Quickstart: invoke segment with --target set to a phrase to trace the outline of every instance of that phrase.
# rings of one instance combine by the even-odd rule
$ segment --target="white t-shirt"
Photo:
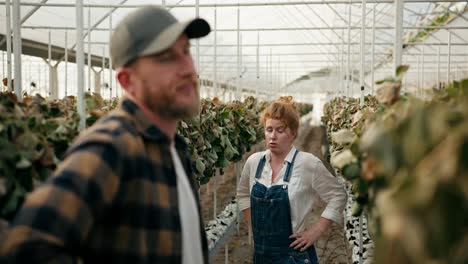
[[[347,196],[345,191],[336,178],[326,169],[321,160],[310,153],[300,151],[296,157],[288,185],[288,193],[290,204],[292,227],[294,233],[300,232],[306,229],[305,223],[306,217],[312,210],[317,200],[317,193],[327,204],[327,205],[321,216],[337,223],[343,226],[343,211],[347,200]],[[261,158],[266,154],[266,162],[264,168],[260,177],[259,182],[267,187],[274,185],[282,185],[284,176],[288,163],[292,161],[296,148],[292,147],[285,159],[284,163],[273,184],[272,183],[272,169],[270,165],[270,150],[255,153],[248,158],[244,166],[237,191],[240,211],[250,208],[250,194],[255,181],[255,174]]]
[[[202,246],[200,234],[200,230],[199,213],[197,207],[196,201],[185,171],[175,148],[174,143],[172,143],[170,147],[171,156],[174,163],[177,180],[178,201],[182,235],[182,263],[187,264],[204,264],[203,259]]]

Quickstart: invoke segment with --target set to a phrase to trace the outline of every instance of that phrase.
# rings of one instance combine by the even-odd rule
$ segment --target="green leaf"
[[[355,163],[348,164],[343,167],[342,172],[343,176],[348,180],[352,180],[358,178],[360,175],[360,167],[358,163],[357,162],[353,162]]]
[[[460,86],[461,91],[464,95],[468,95],[468,79],[465,79],[461,81]]]
[[[199,159],[197,159],[195,163],[196,163],[196,168],[199,173],[203,173],[205,170],[205,164]]]
[[[378,80],[380,81],[376,81],[375,84],[378,85],[382,84],[387,80]]]
[[[397,78],[397,79],[401,80],[408,70],[409,69],[409,65],[401,65],[399,66],[398,66],[396,70],[396,74],[395,74]]]

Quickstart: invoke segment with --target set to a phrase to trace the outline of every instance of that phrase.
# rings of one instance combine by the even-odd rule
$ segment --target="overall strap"
[[[297,149],[296,151],[291,162],[291,163],[288,164],[283,181],[285,182],[289,182],[290,177],[295,160],[296,157],[299,152]]]
[[[263,155],[263,156],[260,161],[257,168],[255,176],[256,179],[259,179],[261,176],[261,174],[265,165],[266,161],[266,155]]]

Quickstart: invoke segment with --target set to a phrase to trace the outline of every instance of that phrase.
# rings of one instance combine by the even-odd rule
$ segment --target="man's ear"
[[[135,93],[133,81],[131,77],[131,71],[129,68],[123,67],[117,73],[117,79],[122,87],[123,88],[127,91],[126,92],[132,95]]]

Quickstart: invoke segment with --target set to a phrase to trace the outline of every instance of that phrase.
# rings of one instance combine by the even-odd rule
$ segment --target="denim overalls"
[[[318,261],[314,245],[310,246],[306,251],[301,252],[288,246],[295,240],[288,237],[292,234],[292,229],[288,191],[288,185],[296,156],[298,153],[297,149],[291,162],[287,166],[283,181],[284,185],[274,185],[269,188],[258,182],[263,170],[266,160],[265,154],[261,159],[256,171],[255,180],[251,193],[251,216],[255,250],[254,253],[254,264],[287,264],[304,263],[317,264]]]

